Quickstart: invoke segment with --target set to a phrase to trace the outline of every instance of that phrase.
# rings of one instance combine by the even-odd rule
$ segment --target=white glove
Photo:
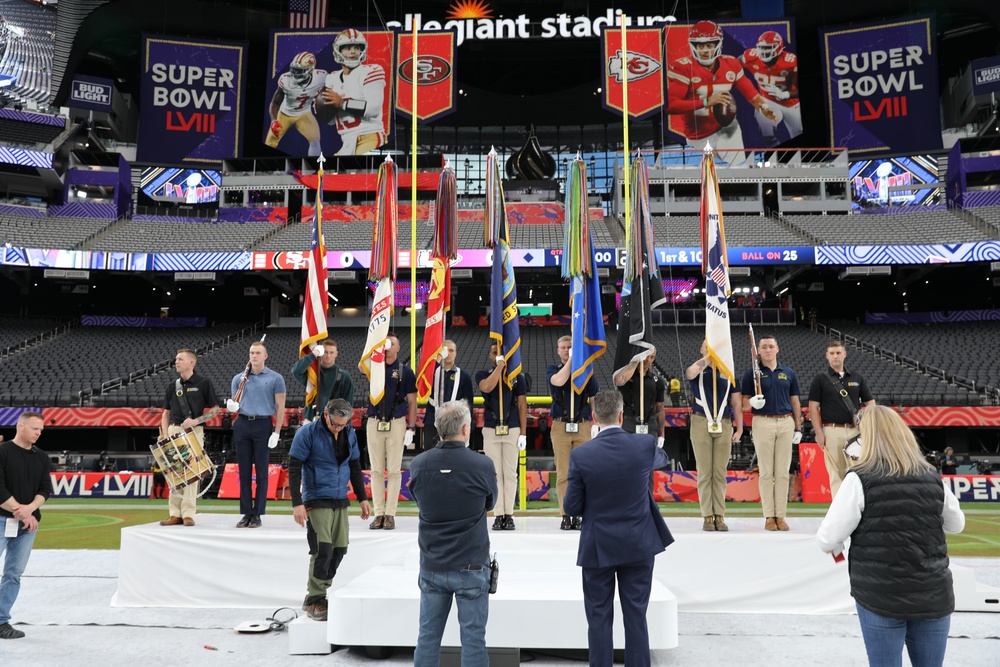
[[[527,440],[526,435],[520,435],[518,438],[517,444],[519,451],[525,451],[527,446]]]
[[[802,440],[802,433],[800,430],[796,430],[793,435],[792,444],[795,445],[800,444]]]
[[[414,431],[412,430],[407,430],[404,435],[403,444],[406,449],[413,449]]]
[[[662,449],[664,447],[665,439],[663,436],[661,436],[657,438],[657,447]]]
[[[325,349],[322,345],[316,344],[312,349],[312,353],[317,357],[322,357],[325,353]]]
[[[595,437],[599,434],[600,430],[600,426],[594,423],[591,427],[591,438]]]
[[[756,395],[748,399],[751,407],[758,410],[763,408],[766,402],[763,395]]]
[[[239,402],[232,399],[227,399],[226,403],[226,407],[229,412],[238,412],[240,406]]]
[[[275,432],[270,435],[268,442],[268,448],[273,449],[277,447],[279,440],[279,434]]]
[[[496,356],[496,360],[495,362],[497,366],[499,366],[505,363],[505,360],[503,355],[498,355]]]
[[[446,347],[442,347],[439,353],[440,360],[443,361],[448,357],[449,353],[449,349]]]
[[[789,92],[781,89],[774,85],[766,84],[761,86],[762,89],[775,99],[780,100],[787,100],[790,96]]]

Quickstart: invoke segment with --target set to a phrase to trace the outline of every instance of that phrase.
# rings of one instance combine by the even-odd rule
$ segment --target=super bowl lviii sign
[[[898,153],[923,152],[942,148],[940,121],[934,20],[930,17],[921,17],[883,24],[821,29],[821,47],[830,142],[835,146],[848,148],[854,153],[894,152]]]
[[[142,69],[140,118],[137,145],[137,160],[141,162],[180,163],[216,163],[239,156],[245,75],[245,45],[213,41],[207,42],[168,37],[145,36]]]

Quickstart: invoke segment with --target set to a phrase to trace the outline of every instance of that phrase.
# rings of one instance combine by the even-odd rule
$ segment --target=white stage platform
[[[112,601],[113,607],[298,608],[304,596],[308,557],[305,533],[288,515],[265,516],[260,529],[236,529],[234,515],[198,515],[196,527],[147,525],[123,528],[118,589]],[[676,597],[679,612],[822,614],[853,612],[846,564],[838,564],[816,547],[814,535],[820,519],[792,519],[790,533],[763,532],[762,520],[730,518],[730,533],[703,533],[700,518],[674,518],[667,521],[677,541],[656,559],[655,579]],[[514,572],[522,560],[520,554],[528,554],[533,571],[580,577],[574,562],[579,533],[559,530],[557,517],[517,517],[517,531],[489,532],[503,572]],[[331,589],[331,605],[335,591],[379,566],[399,568],[416,595],[416,517],[398,517],[395,531],[372,531],[356,516],[351,518],[351,545]],[[510,585],[510,576],[501,575],[501,586]],[[538,589],[537,599],[545,599],[547,592]]]

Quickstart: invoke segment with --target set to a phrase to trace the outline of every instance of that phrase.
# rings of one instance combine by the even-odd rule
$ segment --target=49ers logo
[[[627,74],[629,82],[642,79],[655,73],[661,69],[661,63],[646,54],[631,51],[627,52]],[[619,48],[608,60],[608,75],[615,77],[616,82],[620,83],[624,81],[622,62],[622,52]]]
[[[438,83],[446,79],[451,75],[452,69],[451,64],[442,57],[434,55],[419,56],[414,77],[413,58],[406,59],[399,66],[399,75],[406,82],[412,84],[415,78],[418,85],[430,85]]]

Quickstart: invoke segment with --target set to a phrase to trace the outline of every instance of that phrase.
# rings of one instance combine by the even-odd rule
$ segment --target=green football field
[[[120,545],[120,530],[125,527],[159,521],[167,516],[167,500],[53,499],[43,506],[43,518],[34,548],[51,549],[118,549]],[[950,556],[1000,557],[1000,503],[963,503],[962,508],[966,515],[966,527],[964,533],[947,536]],[[239,515],[237,502],[232,500],[200,500],[197,509],[202,513],[232,513],[235,521]],[[660,509],[669,522],[670,517],[699,517],[698,505],[694,503],[662,503]],[[789,503],[789,519],[796,517],[823,517],[828,506],[824,504]],[[727,516],[738,518],[761,518],[760,504],[755,503],[730,503],[727,507]],[[515,514],[535,516],[558,516],[558,509],[555,501],[530,501],[526,511]],[[269,514],[292,514],[289,501],[269,501],[268,509]],[[399,502],[399,515],[412,515],[417,513],[413,502]],[[356,514],[359,510],[355,504],[351,511]]]

